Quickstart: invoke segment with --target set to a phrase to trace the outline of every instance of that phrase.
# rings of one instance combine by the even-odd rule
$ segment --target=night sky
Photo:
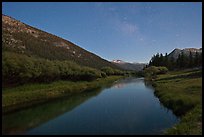
[[[38,28],[68,40],[89,51],[94,53],[107,60],[119,59],[130,62],[149,62],[152,56],[158,52],[163,54],[171,52],[174,48],[202,48],[202,2],[162,2],[118,2],[109,3],[101,2],[84,2],[51,3],[53,2],[45,3],[37,2],[33,3],[29,2],[2,2],[2,10],[3,14],[10,16],[27,24]]]

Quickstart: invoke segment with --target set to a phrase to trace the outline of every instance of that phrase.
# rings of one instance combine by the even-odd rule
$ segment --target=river
[[[35,106],[10,114],[8,114],[2,117],[2,128],[4,134],[27,134],[31,135],[48,134],[53,135],[57,134],[62,135],[77,134],[86,134],[90,135],[95,134],[99,135],[104,134],[118,135],[123,134],[162,134],[168,128],[179,122],[179,118],[174,115],[171,110],[167,109],[160,103],[158,98],[154,96],[154,90],[151,85],[145,82],[143,78],[126,78],[115,82],[110,86],[105,85],[100,88],[93,91],[89,91],[76,95],[74,95],[68,98],[59,99],[51,102]]]

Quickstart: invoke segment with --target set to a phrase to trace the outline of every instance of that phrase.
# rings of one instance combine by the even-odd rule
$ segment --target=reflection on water
[[[2,121],[3,125],[2,126],[3,134],[20,134],[26,131],[31,128],[35,127],[43,123],[64,113],[73,109],[90,98],[98,95],[102,89],[98,88],[91,92],[85,92],[69,97],[59,99],[52,102],[50,102],[29,108],[24,110],[18,111],[17,112],[2,116]]]
[[[131,83],[135,83],[142,82],[141,80],[144,80],[144,78],[139,78],[135,79],[134,77],[128,77],[128,78],[115,82],[112,87],[115,88],[123,88],[129,84]]]
[[[6,134],[22,134],[26,132],[26,134],[160,134],[167,128],[178,122],[179,119],[170,111],[162,106],[157,98],[153,94],[153,89],[149,83],[145,82],[143,78],[127,78],[108,85],[101,85],[104,89],[96,89],[93,91],[86,92],[66,98],[54,101],[10,114],[3,116],[3,133]]]
[[[112,86],[115,88],[122,88],[126,85],[124,84],[116,84]]]

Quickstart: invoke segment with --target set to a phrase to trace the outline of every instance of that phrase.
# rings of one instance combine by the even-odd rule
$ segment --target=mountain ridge
[[[116,65],[122,69],[127,70],[140,71],[148,64],[146,63],[134,63],[126,62],[122,60],[116,59],[118,60],[112,60],[111,62]]]
[[[55,35],[39,29],[26,24],[9,16],[2,14],[2,50],[5,51],[9,51],[16,52],[22,54],[26,54],[30,56],[35,56],[47,59],[54,60],[69,60],[75,62],[80,65],[99,69],[103,67],[108,66],[114,68],[118,68],[118,67],[110,62],[91,52],[84,49],[73,43],[68,40],[61,38],[60,37]]]
[[[177,59],[179,55],[179,54],[183,53],[184,55],[189,56],[190,52],[192,53],[192,56],[195,56],[196,52],[199,54],[202,53],[202,48],[185,48],[183,49],[175,48],[173,51],[168,54],[168,56],[169,58],[174,57],[172,58]]]

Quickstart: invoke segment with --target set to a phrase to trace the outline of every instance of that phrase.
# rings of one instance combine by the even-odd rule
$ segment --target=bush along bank
[[[37,84],[39,83],[31,84],[27,84],[25,85],[12,88],[8,88],[3,90],[2,97],[2,109],[4,114],[7,113],[20,109],[44,102],[48,101],[62,97],[69,96],[83,92],[96,89],[111,84],[115,81],[119,79],[123,78],[123,76],[111,76],[104,78],[100,78],[94,81],[80,81],[76,82],[66,81],[58,81],[51,83],[45,83]]]
[[[50,60],[35,57],[26,55],[9,52],[3,52],[2,61],[2,83],[3,87],[8,87],[21,85],[27,83],[48,83],[59,80],[80,81],[92,81],[98,79],[96,78],[101,78],[112,75],[125,75],[125,72],[120,70],[114,69],[109,67],[105,67],[101,69],[101,70],[79,65],[75,63],[70,61]]]

